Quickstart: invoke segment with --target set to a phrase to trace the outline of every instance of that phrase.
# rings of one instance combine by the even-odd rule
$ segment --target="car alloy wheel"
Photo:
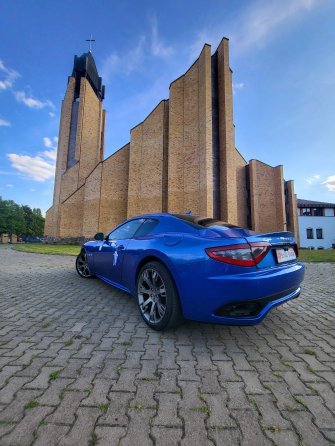
[[[84,278],[89,278],[93,277],[90,272],[88,267],[87,260],[87,256],[85,250],[82,250],[76,259],[76,269],[79,275]]]
[[[140,276],[138,286],[138,297],[140,309],[144,318],[151,323],[157,324],[162,320],[166,312],[166,288],[163,280],[159,273],[154,269],[145,269]]]
[[[147,324],[152,328],[159,331],[168,328],[176,327],[182,319],[179,299],[175,286],[169,272],[163,264],[155,261],[146,264],[142,268],[138,276],[137,285],[138,306],[142,317]]]

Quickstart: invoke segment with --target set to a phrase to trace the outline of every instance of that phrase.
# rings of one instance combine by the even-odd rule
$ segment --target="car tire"
[[[137,279],[137,301],[140,314],[147,325],[155,330],[160,331],[177,327],[183,321],[181,308],[178,293],[172,278],[167,268],[161,263],[157,261],[152,261],[144,265],[139,272]]]
[[[87,256],[86,252],[83,248],[78,256],[77,255],[76,262],[76,270],[80,277],[88,279],[93,277],[95,276],[90,273],[89,268],[87,262]]]

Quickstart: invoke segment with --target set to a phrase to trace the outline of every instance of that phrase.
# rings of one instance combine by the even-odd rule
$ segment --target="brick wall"
[[[53,200],[53,205],[49,212],[46,213],[45,235],[55,236],[55,237],[59,236],[60,212],[60,199],[62,176],[66,169],[68,152],[69,134],[70,130],[71,116],[75,82],[74,78],[70,76],[64,99],[62,102],[59,133],[58,144],[57,157],[55,175],[54,193]]]
[[[233,189],[233,193],[231,195],[236,197],[236,220],[235,224],[242,227],[248,227],[248,222],[247,218],[248,214],[247,201],[246,175],[246,167],[247,163],[240,153],[235,149],[233,160],[233,164],[232,169],[235,169],[235,176],[236,180],[235,187],[237,189]],[[232,191],[232,186],[230,186],[229,190]],[[232,223],[230,218],[228,221]]]
[[[235,148],[235,131],[233,119],[233,102],[232,79],[232,72],[229,66],[229,41],[225,37],[218,46],[217,53],[218,110],[219,157],[220,159],[220,215],[222,220],[234,224],[242,226],[246,226],[247,222],[247,211],[245,177],[245,166],[248,164]]]
[[[78,189],[79,164],[79,162],[72,167],[67,170],[62,176],[61,181],[60,200],[61,204],[64,201]]]
[[[45,222],[44,231],[44,235],[54,237],[58,236],[57,235],[57,226],[58,228],[57,222],[55,218],[54,206],[51,206],[46,212]]]
[[[82,235],[69,228],[64,212],[68,208],[68,204],[62,205],[79,187],[84,185],[86,180],[94,169],[103,159],[105,120],[106,115],[101,103],[97,97],[88,81],[84,78],[81,79],[80,92],[80,98],[78,114],[78,122],[76,136],[75,160],[78,162],[72,167],[67,170],[67,163],[71,117],[74,95],[75,79],[70,77],[64,100],[62,106],[57,157],[54,192],[54,202],[52,207],[46,215],[45,234],[50,236],[59,237],[61,232],[77,236]],[[92,200],[89,192],[89,187],[95,182],[91,179],[87,188],[87,200]],[[88,222],[85,230],[90,231],[90,224]],[[62,221],[61,223],[60,208],[62,208]],[[97,210],[99,215],[99,205],[96,206]],[[92,221],[91,227],[95,225]]]
[[[61,205],[60,227],[59,232],[59,237],[77,237],[82,234],[83,222],[84,198],[85,191],[85,187],[83,185]]]
[[[250,192],[252,228],[258,232],[285,231],[287,228],[285,210],[285,199],[284,190],[283,171],[282,166],[272,167],[257,160],[251,160],[249,165],[250,167]]]
[[[212,216],[213,212],[212,147],[212,111],[211,88],[211,49],[209,45],[205,45],[199,58],[183,76],[171,84],[170,89],[169,112],[168,172],[168,212],[185,212],[190,211],[194,214],[198,214]]]
[[[99,231],[106,233],[127,218],[128,181],[129,159],[129,152],[130,144],[128,144],[105,160],[102,167],[101,197],[99,215]]]
[[[75,158],[80,162],[79,171],[79,179],[78,183],[79,187],[83,184],[88,176],[96,166],[103,158],[103,154],[101,150],[101,144],[102,140],[101,133],[104,123],[102,111],[102,104],[96,95],[86,78],[81,78],[80,93],[80,99],[78,117],[78,122],[76,140],[76,153]]]
[[[287,229],[295,234],[295,236],[299,245],[299,230],[298,219],[297,202],[297,198],[294,192],[294,182],[295,181],[291,180],[286,182],[287,194],[286,208],[287,216]]]
[[[168,196],[167,198],[168,212],[184,212],[184,149],[183,151],[184,144],[184,75],[171,84],[170,88],[169,111],[168,155]]]
[[[85,188],[84,197],[83,226],[82,231],[82,235],[86,238],[92,238],[99,230],[99,216],[101,193],[102,168],[102,163],[99,163],[98,165],[91,173],[85,181],[84,190]]]
[[[163,177],[166,175],[163,164],[164,154],[164,143],[165,115],[167,112],[166,101],[162,101],[151,113],[145,120],[131,131],[129,169],[128,202],[127,214],[128,218],[139,214],[157,212],[163,212]]]

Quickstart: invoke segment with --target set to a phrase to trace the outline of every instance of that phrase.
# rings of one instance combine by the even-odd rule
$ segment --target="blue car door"
[[[124,250],[125,244],[119,244],[115,241],[106,240],[101,243],[99,249],[95,254],[94,265],[95,263],[95,269],[98,275],[100,275],[114,282],[119,284],[121,279],[121,263],[122,255],[121,251]]]
[[[104,241],[100,242],[100,246],[94,255],[95,275],[101,276],[109,281],[122,286],[122,266],[125,253],[130,240],[145,220],[141,218],[137,219],[131,220],[118,227],[110,233],[108,235]]]

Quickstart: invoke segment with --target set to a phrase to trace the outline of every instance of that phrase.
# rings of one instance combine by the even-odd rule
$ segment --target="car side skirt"
[[[101,275],[97,274],[95,274],[95,276],[107,283],[127,293],[127,294],[131,294],[130,290],[127,288],[118,283],[115,282]]]

